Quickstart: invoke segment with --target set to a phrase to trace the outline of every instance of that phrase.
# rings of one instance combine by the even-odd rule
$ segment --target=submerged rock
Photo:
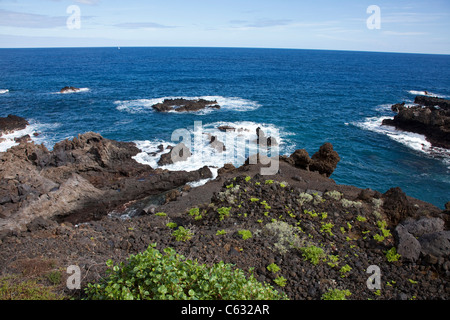
[[[28,124],[29,126],[29,122],[24,118],[15,115],[11,115],[11,114],[6,117],[0,117],[0,136],[3,134],[8,134],[13,132],[16,131],[25,129]]]
[[[60,93],[66,93],[77,92],[81,90],[81,89],[76,87],[70,86],[66,86],[60,90]]]

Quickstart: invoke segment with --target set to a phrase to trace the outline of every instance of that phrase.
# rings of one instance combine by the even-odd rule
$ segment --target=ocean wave
[[[243,112],[257,110],[260,106],[260,104],[254,101],[238,97],[209,96],[189,97],[171,96],[173,97],[164,97],[148,99],[142,99],[118,101],[113,102],[117,105],[116,110],[127,112],[132,114],[145,113],[153,110],[152,106],[158,103],[162,103],[166,99],[174,99],[181,98],[191,100],[203,99],[212,101],[216,100],[218,105],[222,108],[219,110],[236,111],[241,111]],[[201,115],[213,112],[217,109],[206,108],[194,113]],[[176,112],[175,110],[170,112]]]
[[[207,165],[213,173],[213,180],[217,175],[217,171],[227,163],[231,163],[236,166],[242,165],[248,157],[248,156],[257,152],[256,140],[257,140],[256,130],[259,126],[266,136],[274,137],[278,144],[278,148],[275,152],[282,148],[286,143],[284,137],[283,130],[271,124],[263,124],[247,121],[239,122],[216,122],[190,128],[186,128],[185,133],[189,133],[189,140],[183,142],[191,151],[192,155],[185,160],[159,167],[158,162],[162,154],[169,152],[167,146],[175,146],[177,142],[157,140],[134,141],[141,152],[133,157],[138,163],[149,165],[153,168],[161,168],[176,171],[180,170],[189,171],[197,170]],[[219,151],[209,145],[212,136],[216,136],[218,141],[222,142],[225,146],[225,150]],[[218,128],[222,126],[229,126],[235,129],[224,132]],[[197,186],[206,183],[207,179],[191,184]],[[164,151],[160,152],[161,144]]]
[[[21,130],[17,130],[13,132],[8,134],[4,134],[0,136],[0,152],[5,152],[12,147],[20,144],[16,142],[15,139],[28,135],[30,136],[31,140],[37,144],[44,144],[47,148],[51,149],[53,141],[46,136],[45,132],[61,125],[59,123],[47,124],[40,123],[33,120],[29,120],[29,124],[25,128]]]
[[[391,117],[384,117],[370,117],[361,122],[352,123],[362,129],[367,130],[388,136],[391,139],[406,146],[411,149],[435,158],[441,159],[446,165],[450,165],[450,150],[433,146],[429,141],[427,141],[425,136],[420,134],[399,130],[392,126],[381,125],[384,119],[391,119]]]
[[[450,96],[449,95],[445,95],[433,93],[428,91],[420,91],[414,90],[410,90],[407,92],[413,95],[421,95],[434,97],[443,98],[450,98]]]
[[[56,92],[53,92],[53,94],[69,94],[82,93],[89,92],[90,90],[90,88],[79,88],[79,90],[75,91]]]
[[[0,89],[0,94],[5,94],[9,92],[9,89]]]

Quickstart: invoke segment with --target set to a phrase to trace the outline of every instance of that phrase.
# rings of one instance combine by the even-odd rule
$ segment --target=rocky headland
[[[216,178],[199,187],[189,188],[185,183],[213,177],[207,166],[192,172],[161,170],[137,163],[133,158],[139,151],[133,143],[113,141],[91,132],[56,144],[52,150],[25,140],[0,155],[0,270],[2,276],[21,281],[32,279],[49,288],[63,297],[83,297],[83,290],[71,290],[66,287],[67,266],[79,265],[82,275],[82,288],[105,277],[107,259],[120,262],[132,255],[143,251],[153,242],[159,250],[170,247],[186,257],[207,264],[223,261],[247,271],[250,267],[258,281],[269,283],[292,299],[306,300],[319,299],[331,289],[348,290],[348,299],[366,300],[371,299],[450,299],[450,293],[450,203],[442,210],[428,203],[409,197],[398,186],[383,192],[337,184],[331,177],[340,160],[338,152],[327,142],[311,157],[301,149],[288,156],[279,156],[279,169],[272,175],[261,175],[262,164],[248,161],[238,169],[229,163],[220,169]],[[380,267],[379,288],[368,288],[367,281],[372,274],[367,272],[370,266]],[[190,239],[177,240],[172,229],[181,227],[191,232]],[[275,263],[281,270],[273,272],[266,267]],[[61,276],[59,283],[54,279],[55,272]]]
[[[450,149],[450,100],[435,97],[425,96],[416,96],[413,106],[406,106],[404,102],[391,106],[393,112],[397,113],[393,119],[386,119],[381,124],[393,126],[398,129],[424,135],[429,142],[435,147]]]

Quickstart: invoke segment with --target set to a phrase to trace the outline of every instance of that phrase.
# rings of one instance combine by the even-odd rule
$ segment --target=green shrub
[[[278,276],[278,277],[274,279],[274,282],[278,285],[282,287],[284,287],[286,285],[287,279],[286,279],[282,276]]]
[[[166,224],[167,227],[171,229],[175,229],[177,226],[177,224],[173,222],[170,222]]]
[[[155,216],[159,216],[163,217],[167,216],[167,214],[163,212],[162,212],[155,213]]]
[[[191,208],[188,212],[189,215],[193,217],[194,217],[195,220],[199,220],[202,219],[202,215],[200,213],[200,209],[197,207],[193,207],[195,208]]]
[[[230,215],[230,213],[231,207],[220,207],[222,208],[218,208],[217,211],[219,215],[220,218],[219,219],[220,221],[224,220],[225,217],[229,217]]]
[[[398,254],[395,247],[392,247],[391,249],[385,252],[386,253],[386,257],[389,262],[393,262],[398,261],[401,256],[402,255]]]
[[[187,241],[191,239],[193,235],[193,233],[188,229],[183,228],[185,227],[180,226],[177,230],[173,231],[172,235],[175,237],[176,241]]]
[[[310,246],[301,248],[300,249],[302,253],[302,254],[305,259],[310,261],[315,265],[319,264],[320,259],[324,257],[325,255],[324,251],[323,249],[313,245]]]
[[[20,278],[15,276],[10,276],[6,277],[0,277],[0,300],[62,300],[63,296],[56,294],[52,291],[52,287],[47,287],[41,284],[38,284],[36,280],[28,280],[24,281]]]
[[[251,273],[247,278],[242,269],[236,269],[233,265],[222,262],[209,266],[190,260],[186,260],[184,256],[177,254],[173,248],[164,248],[164,254],[155,249],[155,244],[149,246],[146,251],[129,257],[126,264],[114,265],[110,259],[107,263],[109,275],[99,283],[89,284],[85,291],[88,299],[101,300],[130,300],[134,299],[149,300],[170,300],[174,299],[181,300],[197,299],[202,300],[270,300],[287,299],[286,295],[275,290],[271,285],[258,282]]]
[[[346,297],[351,295],[351,292],[348,290],[331,289],[322,295],[321,299],[324,300],[346,300]]]
[[[280,269],[275,263],[271,263],[271,264],[267,266],[267,270],[273,273],[276,273],[281,270]]]
[[[238,234],[242,236],[243,240],[244,240],[248,239],[252,237],[252,235],[251,231],[247,230],[241,230],[237,232],[239,233]]]

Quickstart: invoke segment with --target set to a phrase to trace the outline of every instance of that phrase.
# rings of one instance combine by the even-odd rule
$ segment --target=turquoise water
[[[450,156],[448,151],[430,148],[423,137],[400,132],[380,126],[383,117],[393,117],[389,105],[404,101],[411,103],[416,95],[426,90],[440,97],[450,98],[450,56],[384,53],[306,50],[212,48],[68,48],[62,49],[0,49],[0,116],[15,114],[29,119],[32,125],[27,129],[41,133],[35,140],[51,148],[54,143],[87,131],[99,132],[107,138],[125,141],[135,141],[143,151],[152,152],[160,144],[176,144],[170,140],[174,130],[185,128],[193,130],[195,121],[200,121],[205,132],[218,135],[217,125],[226,124],[241,128],[243,137],[253,138],[255,128],[259,126],[277,136],[280,142],[279,154],[289,154],[299,148],[304,148],[312,155],[326,141],[331,142],[342,159],[332,177],[336,182],[385,192],[389,188],[399,186],[409,195],[432,203],[442,208],[450,198]],[[150,107],[165,97],[205,97],[217,100],[222,107],[218,110],[184,113],[159,114]],[[171,168],[190,170],[203,164],[219,166],[226,162],[225,155],[209,153],[201,158],[196,157]],[[136,160],[155,166],[158,159],[143,152]],[[60,95],[59,90],[67,85],[83,88],[80,92]],[[233,162],[238,165],[243,159],[234,157]]]

